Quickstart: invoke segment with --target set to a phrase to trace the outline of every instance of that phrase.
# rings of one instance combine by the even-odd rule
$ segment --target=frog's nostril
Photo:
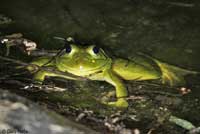
[[[85,62],[83,58],[77,58],[75,60],[74,58],[74,62],[78,65],[81,64]]]

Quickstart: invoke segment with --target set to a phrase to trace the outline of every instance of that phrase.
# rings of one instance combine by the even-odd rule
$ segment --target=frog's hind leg
[[[184,75],[185,76],[189,74],[199,74],[199,72],[192,71],[180,68],[160,61],[151,57],[147,56],[145,57],[136,59],[136,60],[129,61],[124,59],[118,59],[114,60],[114,62],[112,68],[115,73],[121,77],[126,80],[146,80],[161,79],[163,84],[169,84],[170,86],[179,85],[184,85],[185,83]]]
[[[167,63],[162,62],[155,59],[153,60],[157,63],[161,70],[162,74],[162,83],[167,84],[171,85],[169,86],[180,85],[184,85],[185,83],[184,75],[185,76],[189,74],[198,74],[198,72],[188,70],[184,69],[182,69],[182,68],[167,64]]]
[[[130,60],[121,59],[117,59],[113,61],[112,69],[113,71],[122,78],[126,80],[138,80],[136,81],[145,80],[150,80],[157,79],[161,78],[161,72],[159,68],[155,62],[153,62],[150,60],[147,61],[146,59],[138,59],[134,61]]]

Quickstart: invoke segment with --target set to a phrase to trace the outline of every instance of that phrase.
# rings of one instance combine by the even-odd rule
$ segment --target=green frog
[[[106,54],[103,49],[95,45],[82,46],[73,42],[67,42],[64,49],[57,54],[57,56],[51,57],[41,57],[30,63],[44,68],[45,67],[53,67],[57,70],[71,74],[91,80],[105,81],[109,83],[115,87],[115,92],[117,100],[113,102],[102,102],[111,106],[120,107],[128,107],[128,103],[126,99],[128,93],[125,85],[123,80],[135,80],[139,81],[161,79],[163,83],[167,83],[173,86],[173,85],[184,82],[184,76],[191,73],[195,73],[195,72],[187,70],[171,65],[165,63],[151,57],[147,56],[143,56],[135,58],[131,60],[124,59],[120,58],[112,58]],[[65,78],[67,79],[78,80],[76,77],[72,77],[67,75],[59,74],[46,70],[38,70],[34,75],[34,80],[41,82],[43,82],[46,76],[53,76]],[[31,67],[27,68],[31,71],[32,69]]]

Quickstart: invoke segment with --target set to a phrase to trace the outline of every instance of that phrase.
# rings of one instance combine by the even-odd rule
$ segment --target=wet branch
[[[68,72],[63,72],[51,67],[41,66],[40,66],[33,64],[27,63],[17,60],[1,56],[0,55],[0,60],[8,61],[13,63],[21,65],[25,67],[29,66],[34,68],[33,72],[36,72],[40,70],[49,72],[54,73],[58,75],[66,76],[71,78],[74,79],[83,81],[84,80],[89,80],[86,78],[74,75]]]

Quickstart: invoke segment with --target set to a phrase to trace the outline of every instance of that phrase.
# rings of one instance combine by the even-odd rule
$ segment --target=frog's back
[[[122,78],[126,80],[144,80],[157,79],[161,77],[161,71],[160,71],[158,66],[152,61],[148,59],[136,57],[137,58],[131,59],[133,60],[118,59],[114,59],[113,61],[112,70],[118,75]]]

